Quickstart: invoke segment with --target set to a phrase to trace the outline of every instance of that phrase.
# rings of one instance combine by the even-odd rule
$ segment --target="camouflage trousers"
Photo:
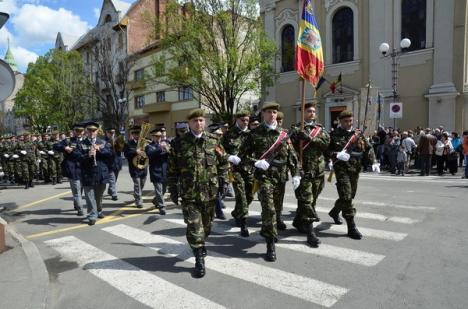
[[[294,225],[308,225],[314,222],[320,221],[315,209],[316,204],[318,196],[322,191],[324,187],[325,179],[324,175],[317,177],[312,177],[306,175],[301,181],[300,185],[295,192],[296,197],[298,201],[298,206],[296,211],[296,215],[294,219]]]
[[[258,195],[262,209],[261,215],[262,219],[262,225],[260,234],[267,240],[276,240],[278,235],[277,230],[277,210],[281,211],[284,194],[285,182],[280,181],[274,178],[265,178],[260,181]]]
[[[233,186],[235,194],[235,207],[231,214],[234,218],[239,219],[244,218],[248,216],[248,212],[249,206],[253,199],[253,192],[252,192],[254,180],[253,175],[248,174],[244,174],[237,172],[233,172],[234,179]]]
[[[57,170],[61,167],[59,166],[57,166],[56,160],[52,157],[49,156],[47,159],[47,174],[51,180],[55,178],[56,180],[57,178],[57,174],[58,174]]]
[[[182,201],[182,207],[184,218],[185,223],[187,224],[186,237],[189,244],[192,249],[203,247],[205,244],[205,239],[210,235],[214,214],[215,204],[215,200],[211,201],[205,202],[185,201]]]
[[[351,171],[343,169],[336,169],[335,172],[337,182],[336,183],[339,198],[336,201],[334,206],[331,212],[338,215],[341,210],[343,217],[348,218],[352,218],[355,216],[356,210],[353,205],[353,200],[356,194],[358,183],[359,175],[359,171]]]
[[[30,158],[25,158],[20,161],[19,166],[22,181],[26,182],[31,181],[33,180],[35,173],[36,172],[34,159]]]

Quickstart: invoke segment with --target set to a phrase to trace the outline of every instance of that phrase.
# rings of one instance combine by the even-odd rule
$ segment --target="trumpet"
[[[143,151],[143,154],[135,156],[132,161],[133,166],[138,169],[140,170],[145,169],[148,164],[149,164],[149,160],[145,153],[144,154],[145,147],[148,142],[145,137],[149,132],[151,125],[148,123],[143,123],[141,127],[141,130],[136,149],[139,150]]]
[[[94,152],[93,156],[94,160],[94,166],[97,166],[96,155],[96,143],[95,139],[92,139],[92,151]]]

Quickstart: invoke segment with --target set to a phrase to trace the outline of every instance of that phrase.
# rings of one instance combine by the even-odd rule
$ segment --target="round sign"
[[[400,105],[396,104],[392,106],[392,112],[395,113],[399,113],[400,111]]]
[[[5,100],[6,99],[11,95],[14,90],[16,81],[14,72],[12,70],[8,64],[4,61],[0,59],[0,102]]]

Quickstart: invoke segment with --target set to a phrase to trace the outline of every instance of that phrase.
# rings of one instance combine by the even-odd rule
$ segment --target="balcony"
[[[129,81],[129,87],[131,90],[142,89],[146,87],[146,83],[145,80],[132,80],[134,81]]]
[[[143,108],[143,112],[148,113],[166,112],[170,112],[171,110],[171,103],[169,102],[160,102],[158,103],[154,103],[146,104]]]

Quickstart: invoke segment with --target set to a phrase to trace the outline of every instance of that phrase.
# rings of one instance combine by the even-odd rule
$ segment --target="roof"
[[[11,69],[15,72],[18,71],[17,65],[14,57],[12,52],[11,51],[9,42],[9,38],[8,41],[8,47],[4,58],[5,62],[6,62],[10,65]]]

